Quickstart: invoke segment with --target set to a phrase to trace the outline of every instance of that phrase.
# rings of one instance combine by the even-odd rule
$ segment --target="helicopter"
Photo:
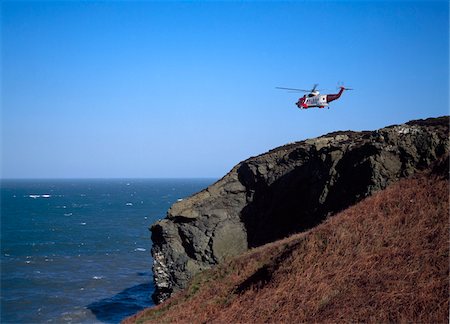
[[[341,88],[337,94],[332,94],[320,95],[320,93],[317,89],[318,84],[314,84],[313,88],[310,90],[297,89],[293,88],[276,87],[277,89],[293,91],[294,92],[308,92],[295,103],[299,109],[317,108],[321,109],[327,107],[329,110],[329,103],[339,98],[345,90],[354,90],[351,88],[347,88],[343,86],[338,87]]]

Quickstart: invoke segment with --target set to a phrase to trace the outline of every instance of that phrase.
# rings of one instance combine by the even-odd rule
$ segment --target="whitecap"
[[[183,201],[183,200],[184,199],[181,198],[177,199],[178,202]]]
[[[28,195],[28,197],[35,199],[40,197],[40,195],[30,194],[32,195]]]
[[[93,276],[92,279],[99,280],[105,278],[102,276]]]
[[[48,194],[44,194],[40,196],[43,198],[49,198],[52,196]]]
[[[146,249],[144,248],[137,248],[133,251],[146,251]]]
[[[72,213],[64,213],[64,216],[72,216]]]
[[[134,205],[130,202],[126,203],[127,206],[132,206]]]
[[[88,223],[84,222],[81,222],[80,225],[86,225]]]

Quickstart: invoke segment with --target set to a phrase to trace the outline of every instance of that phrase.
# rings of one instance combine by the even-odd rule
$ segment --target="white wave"
[[[184,199],[181,198],[177,199],[178,202],[183,201],[183,200]]]
[[[84,222],[81,222],[80,225],[86,225],[88,223]]]
[[[97,280],[103,279],[105,277],[101,276],[93,276],[92,279]]]
[[[132,206],[134,205],[130,202],[126,203],[127,206]]]
[[[133,251],[146,251],[146,249],[144,248],[137,248]]]
[[[74,214],[70,213],[64,213],[64,216],[71,216]]]
[[[31,194],[27,196],[30,198],[36,199],[39,198],[49,198],[52,196],[49,194]]]

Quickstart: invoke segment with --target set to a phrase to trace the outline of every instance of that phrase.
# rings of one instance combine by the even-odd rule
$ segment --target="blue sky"
[[[336,130],[370,130],[410,120],[448,114],[449,18],[448,1],[392,2],[345,1],[253,2],[29,2],[3,1],[1,5],[1,61],[2,178],[198,177],[221,177],[240,161],[280,145],[317,136]],[[355,89],[331,104],[331,109],[299,111],[295,106],[299,94],[276,90],[275,86],[307,88],[318,82],[324,93],[335,93],[339,81]]]

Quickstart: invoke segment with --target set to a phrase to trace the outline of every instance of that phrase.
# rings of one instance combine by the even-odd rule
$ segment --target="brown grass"
[[[201,273],[194,278],[187,289],[159,306],[144,311],[126,320],[125,323],[176,322],[182,323],[225,322],[253,323],[268,322],[404,322],[449,323],[449,236],[449,183],[447,179],[422,175],[411,179],[402,180],[397,183],[335,216],[313,229],[250,251],[213,269]]]

